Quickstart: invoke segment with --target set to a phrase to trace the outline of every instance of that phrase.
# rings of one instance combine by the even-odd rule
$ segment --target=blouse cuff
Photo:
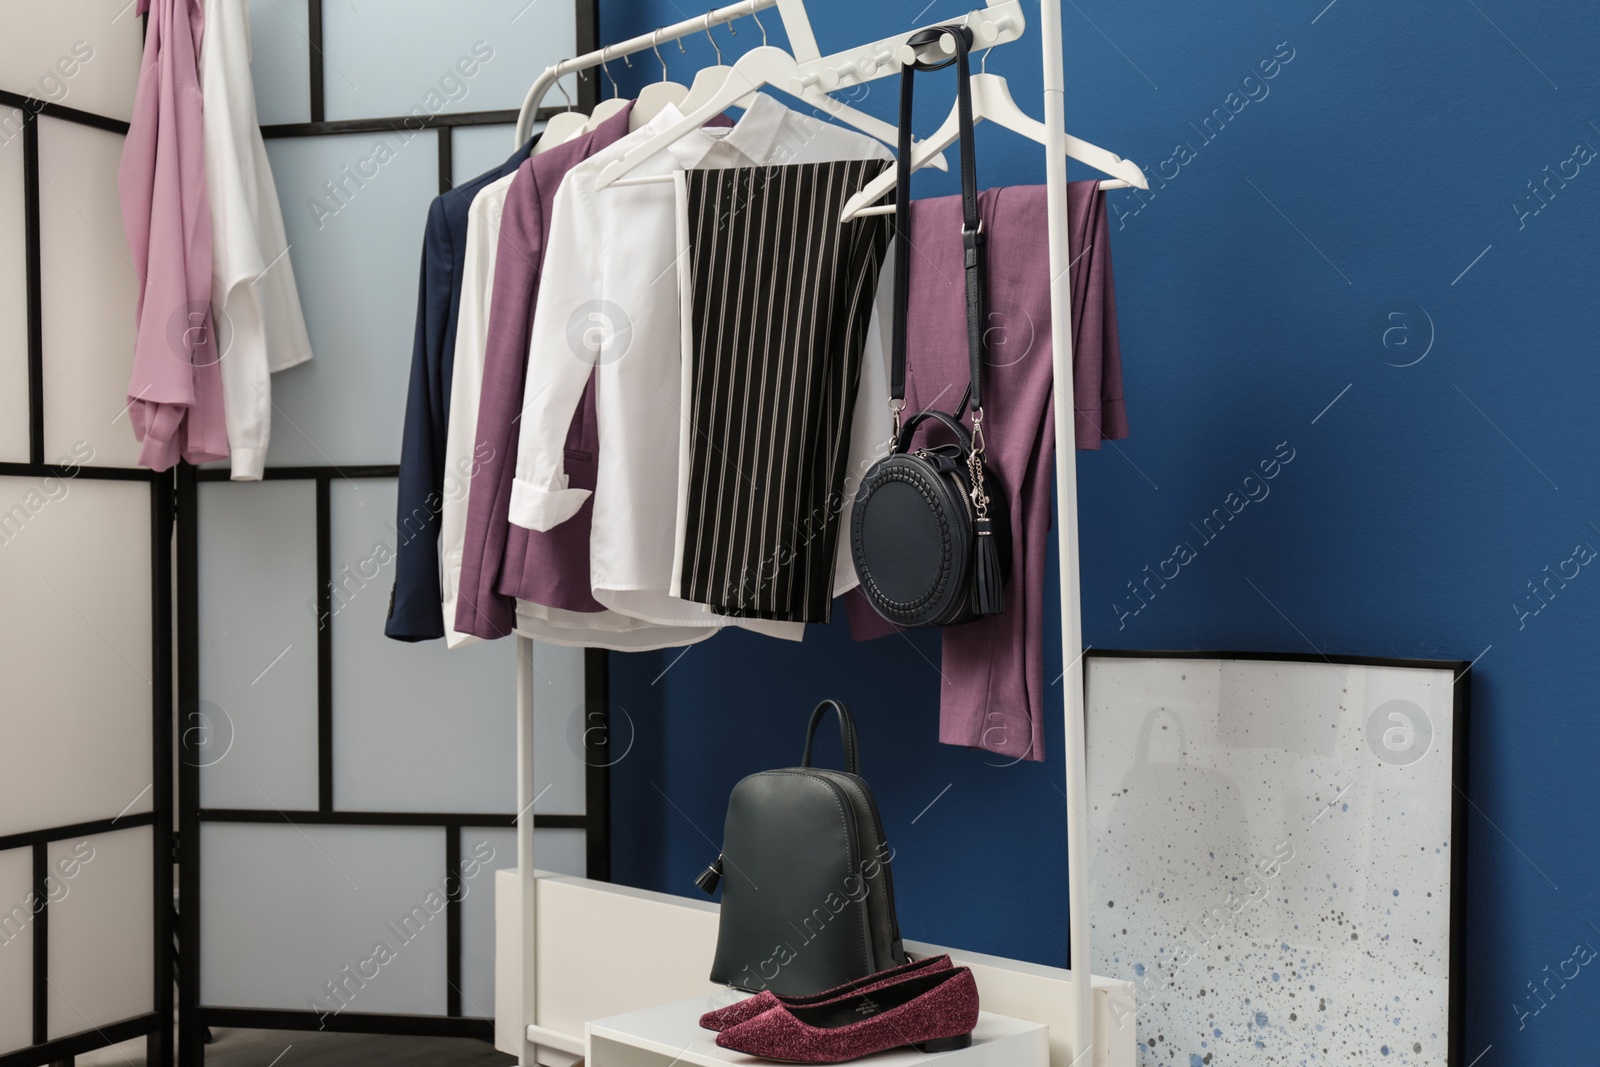
[[[263,478],[265,459],[265,449],[235,447],[230,449],[231,481],[258,481]]]
[[[536,531],[547,531],[567,521],[578,512],[591,495],[589,490],[565,488],[547,489],[522,479],[514,479],[509,507],[509,518],[513,524]],[[567,479],[563,475],[559,480],[564,487]]]

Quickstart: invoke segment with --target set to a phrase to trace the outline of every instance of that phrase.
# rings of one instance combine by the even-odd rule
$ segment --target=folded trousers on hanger
[[[675,594],[726,615],[803,622],[827,622],[833,597],[840,526],[849,513],[843,491],[864,348],[890,231],[886,216],[867,216],[841,225],[837,219],[845,201],[887,167],[880,159],[686,172],[692,310],[685,316],[689,429],[682,435],[685,481],[679,504]]]
[[[984,373],[986,460],[1009,496],[1014,561],[1003,613],[943,630],[940,741],[1020,758],[1042,761],[1044,708],[1043,631],[1047,537],[1051,519],[1054,454],[1050,285],[1046,187],[1021,185],[981,192],[980,211],[987,243],[989,325]],[[1085,450],[1128,436],[1105,200],[1095,181],[1068,183],[1069,260],[1072,307],[1076,447]],[[953,409],[968,378],[959,196],[916,201],[911,207],[912,247],[908,333],[907,411],[933,407]],[[860,640],[887,634],[895,628],[876,613],[858,591],[846,601],[853,633]]]

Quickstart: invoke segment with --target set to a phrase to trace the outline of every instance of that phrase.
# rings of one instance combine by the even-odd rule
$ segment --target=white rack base
[[[730,991],[707,980],[717,940],[718,906],[710,902],[543,872],[535,878],[537,937],[525,937],[518,871],[496,871],[496,1047],[514,1055],[526,1054],[525,1043],[537,1049],[527,1060],[554,1067],[568,1067],[584,1050],[586,1024],[694,996],[704,1006],[692,1015],[729,1002]],[[1137,1060],[1134,986],[1125,981],[1096,977],[1091,982],[1095,1053],[1073,1065],[1072,995],[1076,987],[1069,970],[907,940],[906,949],[918,957],[948,952],[958,963],[972,968],[985,1008],[1046,1030],[1051,1067],[1135,1067]],[[537,957],[530,962],[538,980],[537,1016],[524,1035],[516,1023],[523,998],[524,951],[532,948]],[[872,1059],[873,1067],[889,1067],[888,1055]]]
[[[707,997],[697,997],[588,1023],[586,1027],[586,1067],[670,1067],[675,1064],[709,1067],[752,1064],[758,1061],[749,1056],[722,1049],[715,1044],[715,1034],[698,1028],[698,1018],[708,1007]],[[871,1067],[915,1067],[935,1063],[943,1067],[1048,1067],[1048,1029],[1045,1025],[982,1012],[969,1049],[927,1055],[913,1049],[901,1049],[872,1056]],[[725,993],[717,1002],[724,1003],[730,999]]]

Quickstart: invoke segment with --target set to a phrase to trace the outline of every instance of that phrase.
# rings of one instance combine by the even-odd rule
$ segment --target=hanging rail
[[[591,69],[618,58],[652,49],[661,43],[708,32],[710,28],[777,7],[793,54],[802,71],[799,88],[818,88],[830,92],[896,73],[906,58],[902,42],[912,31],[826,56],[820,54],[802,0],[743,0],[556,64],[543,71],[528,92],[518,117],[515,144],[520,146],[530,138],[538,107],[553,85],[565,75]],[[986,0],[986,6],[971,11],[958,19],[943,19],[939,24],[959,23],[972,29],[980,48],[987,49],[1019,39],[1025,29],[1025,20],[1020,0]],[[923,51],[930,52],[939,45],[930,45]]]
[[[653,49],[657,45],[706,32],[713,26],[724,24],[777,6],[779,0],[741,0],[741,1],[636,37],[607,46],[584,55],[561,61],[545,69],[531,87],[520,110],[516,130],[516,144],[520,146],[530,138],[538,108],[544,97],[561,77],[603,65],[611,60]]]

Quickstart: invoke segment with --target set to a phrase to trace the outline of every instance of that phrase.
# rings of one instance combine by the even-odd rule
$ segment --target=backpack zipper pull
[[[708,895],[714,894],[720,882],[723,873],[722,862],[723,857],[719,854],[718,859],[694,879],[695,884]]]

